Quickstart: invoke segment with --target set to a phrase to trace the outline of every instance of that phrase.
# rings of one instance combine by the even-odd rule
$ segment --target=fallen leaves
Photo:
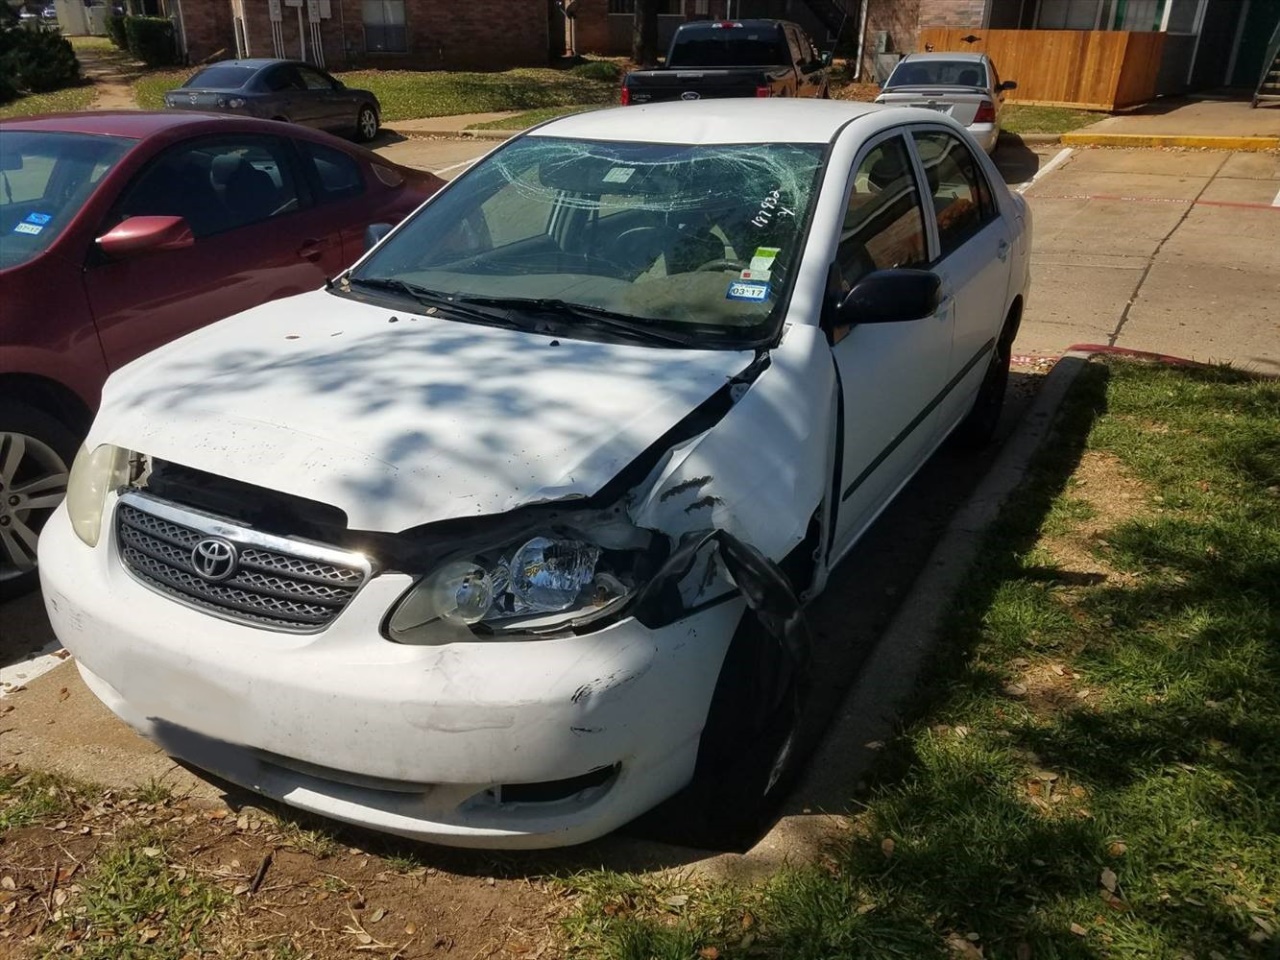
[[[891,858],[893,856],[896,846],[894,839],[890,837],[886,837],[881,842],[880,846],[882,854],[887,858]]]

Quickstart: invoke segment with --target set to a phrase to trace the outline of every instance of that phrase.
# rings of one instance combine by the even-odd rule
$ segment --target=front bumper
[[[40,543],[40,567],[48,613],[58,636],[75,656],[87,684],[117,715],[177,757],[287,804],[362,826],[446,845],[517,848],[560,846],[589,840],[624,824],[680,789],[692,775],[701,730],[723,657],[744,607],[737,598],[655,631],[628,619],[586,636],[523,642],[475,642],[426,647],[391,644],[377,628],[386,612],[412,581],[405,575],[383,575],[369,582],[325,632],[309,635],[285,634],[220,620],[155,593],[129,576],[118,559],[114,524],[106,521],[100,545],[90,549],[75,536],[63,507],[47,524]],[[553,800],[503,802],[501,786],[566,781],[616,764],[618,773],[606,782]]]

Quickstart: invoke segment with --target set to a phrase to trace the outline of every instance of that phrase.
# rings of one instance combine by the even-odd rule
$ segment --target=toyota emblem
[[[700,99],[700,93],[696,91],[686,91],[681,94],[681,99],[685,101],[692,101]]]
[[[208,582],[217,582],[225,580],[236,572],[238,558],[235,546],[225,539],[211,537],[199,541],[192,550],[191,559],[195,572]]]

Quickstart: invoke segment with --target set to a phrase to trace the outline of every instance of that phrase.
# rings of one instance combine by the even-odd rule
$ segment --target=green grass
[[[381,101],[384,121],[392,122],[405,119],[604,103],[616,99],[618,85],[558,70],[529,68],[490,73],[380,71],[355,71],[337,75],[349,86],[371,90]]]
[[[600,105],[579,105],[573,106],[548,107],[524,112],[496,120],[470,125],[465,129],[474,130],[523,130],[540,123],[563,116],[599,108]]]
[[[1059,134],[1069,132],[1106,118],[1107,114],[1061,107],[1039,106],[1011,103],[1005,105],[1001,112],[1001,129],[1012,134]]]
[[[30,94],[0,106],[0,119],[32,116],[40,114],[78,111],[86,109],[93,100],[95,95],[94,88],[89,84],[46,93]]]
[[[109,53],[116,54],[120,52],[107,37],[91,36],[75,36],[67,38],[77,53],[88,51],[99,53]]]
[[[3,835],[6,831],[27,826],[50,819],[76,807],[78,796],[83,792],[81,785],[64,778],[41,772],[24,773],[20,771],[0,773],[0,845],[3,845]]]
[[[201,932],[231,900],[228,893],[171,859],[164,837],[151,831],[119,837],[114,844],[99,856],[79,881],[82,891],[59,923],[62,937],[75,940],[75,956],[91,960],[174,960],[201,955]]]
[[[182,84],[194,71],[187,69],[149,72],[133,82],[132,87],[135,101],[140,109],[157,110],[164,109],[163,97],[164,93]]]
[[[699,885],[604,873],[571,878],[576,907],[564,923],[571,956],[629,960],[753,956],[793,960],[846,957],[995,957],[1274,958],[1280,956],[1280,496],[1280,385],[1226,369],[1180,369],[1115,362],[1086,369],[1064,407],[1058,429],[995,526],[951,617],[904,734],[887,745],[847,840],[820,863],[789,867],[759,886]],[[1130,479],[1126,509],[1112,509],[1119,483],[1070,481],[1082,453]],[[1079,556],[1065,569],[1064,543],[1077,547],[1105,579],[1082,575]]]

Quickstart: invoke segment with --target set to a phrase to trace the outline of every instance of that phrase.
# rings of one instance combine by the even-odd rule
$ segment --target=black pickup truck
[[[782,20],[698,21],[684,24],[676,30],[663,68],[632,72],[625,77],[621,94],[623,105],[685,100],[738,97],[829,97],[829,54],[820,54],[807,35],[797,25]]]

